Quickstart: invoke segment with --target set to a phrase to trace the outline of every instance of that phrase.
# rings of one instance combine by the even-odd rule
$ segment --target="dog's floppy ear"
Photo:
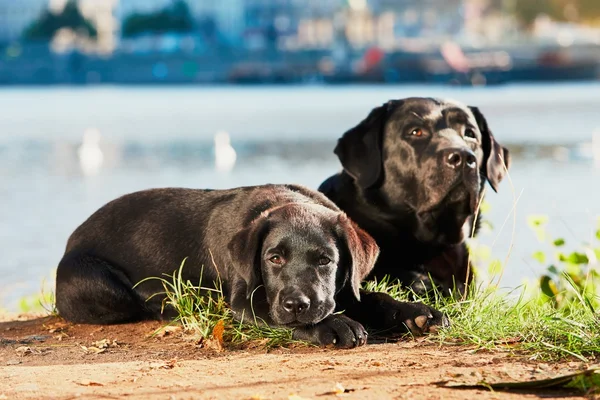
[[[508,170],[510,163],[510,155],[508,149],[500,145],[495,139],[491,131],[485,118],[481,112],[477,107],[469,106],[469,108],[475,117],[480,131],[482,134],[482,145],[484,153],[484,162],[481,168],[482,174],[485,176],[493,190],[497,192],[498,186]]]
[[[356,180],[359,185],[364,189],[372,186],[378,182],[382,172],[382,148],[383,132],[389,114],[397,107],[400,102],[393,100],[373,109],[367,117],[356,126],[345,132],[338,142],[334,152],[338,157],[345,171]]]
[[[261,282],[260,263],[260,257],[263,241],[268,229],[269,222],[266,215],[262,215],[256,219],[247,227],[236,233],[228,245],[229,254],[235,270],[244,280],[247,286],[247,290],[246,297],[249,298],[254,290]]]
[[[362,281],[367,277],[373,268],[379,254],[379,248],[375,241],[370,235],[360,228],[344,214],[340,214],[338,218],[338,223],[339,235],[346,244],[349,261],[348,272],[349,282],[356,299],[360,301],[360,289]]]

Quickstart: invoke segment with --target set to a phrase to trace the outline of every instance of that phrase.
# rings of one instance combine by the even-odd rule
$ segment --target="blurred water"
[[[588,148],[579,148],[579,144],[591,141],[592,133],[600,127],[600,84],[585,83],[572,85],[510,86],[487,88],[459,88],[424,86],[253,87],[152,88],[136,87],[72,88],[9,88],[0,90],[0,251],[0,305],[14,309],[18,297],[39,291],[41,279],[50,276],[61,256],[68,237],[75,227],[100,206],[119,195],[143,188],[171,186],[223,188],[264,183],[295,182],[315,188],[327,177],[340,169],[332,150],[338,137],[365,116],[371,108],[389,99],[415,95],[450,97],[481,108],[500,142],[513,150],[512,182],[503,182],[497,195],[489,188],[487,198],[492,207],[487,217],[495,227],[494,231],[481,233],[480,242],[493,246],[492,255],[503,260],[510,254],[502,285],[517,286],[523,278],[536,276],[541,269],[529,255],[540,247],[526,225],[525,217],[530,214],[549,214],[551,233],[566,237],[568,245],[589,239],[600,211],[600,171],[589,158]],[[90,127],[101,129],[105,166],[99,176],[83,177],[75,154],[84,130]],[[213,166],[212,139],[216,130],[229,131],[239,160],[231,174],[217,173]],[[517,197],[515,228],[511,210]]]

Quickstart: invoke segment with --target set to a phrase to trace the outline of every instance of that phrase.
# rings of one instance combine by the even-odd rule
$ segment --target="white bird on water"
[[[237,155],[235,149],[231,146],[230,142],[230,138],[228,133],[224,131],[220,131],[215,134],[214,138],[215,148],[214,147],[215,155],[215,166],[218,171],[224,172],[228,172],[232,170],[236,162]]]
[[[89,176],[97,175],[102,167],[104,160],[104,155],[99,145],[101,135],[99,130],[94,128],[89,128],[84,131],[83,138],[83,142],[77,151],[81,169],[84,175]]]
[[[593,132],[592,137],[592,151],[593,157],[596,167],[600,168],[600,129],[598,129]]]

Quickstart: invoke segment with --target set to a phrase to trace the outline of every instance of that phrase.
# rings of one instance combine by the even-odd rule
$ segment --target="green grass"
[[[364,289],[384,292],[403,302],[417,296],[417,301],[421,301],[447,314],[451,321],[451,326],[435,335],[430,335],[427,340],[444,345],[462,345],[478,349],[508,351],[541,360],[558,360],[562,358],[574,357],[584,361],[589,361],[600,352],[600,320],[592,304],[574,282],[568,290],[573,300],[557,308],[537,286],[528,291],[523,287],[508,291],[499,290],[495,285],[471,287],[467,296],[460,298],[447,297],[435,292],[426,297],[419,297],[396,283],[386,280],[365,282]],[[221,284],[217,281],[211,286],[201,286],[202,277],[197,285],[182,278],[183,262],[180,267],[172,276],[159,278],[163,285],[166,296],[165,303],[174,307],[179,315],[177,319],[185,329],[205,339],[214,340],[215,328],[220,324],[223,333],[217,333],[226,344],[238,345],[247,342],[259,341],[266,348],[300,343],[292,340],[292,330],[268,327],[264,322],[255,319],[255,323],[242,323],[235,320],[224,298]]]
[[[509,292],[500,290],[495,286],[470,287],[470,293],[464,298],[443,297],[434,292],[429,297],[419,297],[403,289],[398,285],[385,279],[380,282],[370,282],[365,285],[367,289],[375,289],[389,294],[399,300],[407,301],[411,296],[447,314],[451,321],[451,326],[435,335],[429,335],[428,340],[444,345],[463,345],[479,349],[502,351],[509,351],[541,360],[555,360],[571,357],[575,357],[583,361],[591,361],[600,351],[600,318],[590,303],[578,290],[576,284],[567,289],[572,293],[579,293],[574,301],[560,308],[556,308],[552,302],[547,301],[544,294],[538,289],[528,291],[521,287]]]
[[[21,297],[18,304],[19,312],[26,313],[46,313],[54,316],[58,315],[55,303],[55,294],[53,290],[47,288],[47,287],[45,278],[41,284],[40,292],[37,294]]]
[[[261,346],[268,348],[276,347],[305,345],[304,343],[292,339],[293,330],[269,327],[265,322],[254,316],[254,323],[243,323],[234,319],[232,312],[225,300],[221,281],[214,282],[212,286],[202,286],[202,272],[198,284],[183,279],[182,275],[185,259],[178,269],[170,276],[151,278],[145,280],[157,279],[161,281],[164,291],[155,295],[165,295],[164,306],[172,306],[176,311],[178,316],[174,322],[180,322],[185,330],[194,334],[201,340],[213,340],[225,345],[237,345],[257,343]]]

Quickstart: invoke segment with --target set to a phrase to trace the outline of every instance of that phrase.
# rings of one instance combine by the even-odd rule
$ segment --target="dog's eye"
[[[274,264],[280,265],[283,264],[284,261],[282,257],[278,255],[273,255],[273,256],[269,258],[269,261]]]
[[[414,129],[410,132],[410,134],[411,136],[420,137],[424,134],[423,133],[422,129],[418,128]]]
[[[320,266],[329,265],[327,264],[331,263],[331,259],[327,258],[329,257],[321,256],[323,257],[320,257],[318,262]]]
[[[465,131],[465,136],[471,138],[476,138],[475,132],[472,129],[468,128]]]

